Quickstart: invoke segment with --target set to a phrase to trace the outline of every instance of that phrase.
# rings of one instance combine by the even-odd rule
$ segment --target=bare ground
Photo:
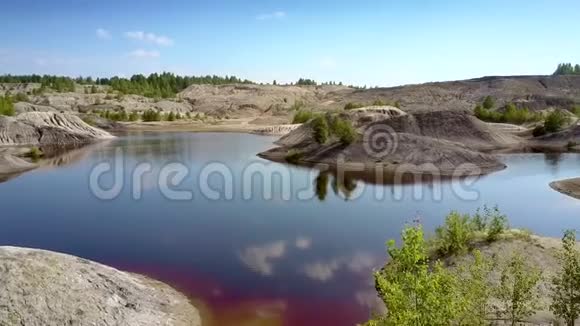
[[[575,198],[580,200],[580,178],[573,178],[575,179],[570,179],[557,181],[550,183],[550,187],[551,187],[555,190],[560,192],[564,194]]]

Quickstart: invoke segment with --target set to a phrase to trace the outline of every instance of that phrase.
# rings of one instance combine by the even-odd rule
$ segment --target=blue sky
[[[270,82],[275,79],[281,82],[294,81],[300,77],[311,78],[321,81],[333,80],[360,85],[383,86],[478,77],[486,75],[550,74],[559,62],[580,62],[580,1],[538,0],[437,1],[337,0],[332,1],[292,0],[218,0],[208,1],[162,0],[19,0],[2,2],[0,13],[0,73],[22,74],[27,73],[106,76],[169,71],[181,74],[232,74],[257,81]]]

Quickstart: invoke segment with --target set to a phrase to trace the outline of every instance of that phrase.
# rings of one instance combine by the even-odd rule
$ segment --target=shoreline
[[[563,194],[576,199],[580,199],[580,177],[578,178],[574,178],[562,180],[554,181],[549,184],[551,188]]]

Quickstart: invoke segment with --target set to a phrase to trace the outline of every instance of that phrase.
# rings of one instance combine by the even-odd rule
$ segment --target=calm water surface
[[[333,188],[332,178],[307,169],[267,162],[255,157],[256,153],[271,147],[276,138],[232,133],[136,133],[75,153],[59,167],[37,170],[0,184],[0,244],[40,248],[69,253],[131,271],[143,273],[167,282],[201,302],[208,325],[238,325],[244,322],[267,325],[350,325],[366,320],[376,305],[370,272],[386,261],[384,242],[390,238],[396,238],[404,224],[418,219],[431,231],[451,209],[469,212],[484,204],[497,205],[508,215],[513,226],[528,228],[539,234],[558,237],[565,228],[580,228],[580,201],[562,195],[550,189],[547,184],[553,180],[579,176],[580,155],[528,154],[503,156],[509,169],[476,179],[473,184],[436,183],[417,185],[369,185],[355,179]],[[123,187],[118,197],[109,201],[96,199],[89,186],[90,170],[100,162],[113,162],[117,148],[124,153]],[[215,200],[207,198],[198,186],[200,171],[209,163],[222,163],[230,169],[233,182],[232,198]],[[160,168],[169,163],[182,163],[191,170],[187,179],[172,189],[193,191],[193,200],[173,201],[165,197],[158,184]],[[274,168],[289,172],[291,188],[290,200],[280,186],[282,178],[273,178],[272,197],[264,198],[262,180],[256,176],[249,194],[244,195],[243,172],[247,166]],[[149,162],[154,170],[143,177],[143,192],[140,200],[133,199],[131,174],[136,164]],[[223,178],[213,173],[208,184],[214,189],[223,189]],[[102,178],[102,186],[112,186],[113,176],[109,174]]]

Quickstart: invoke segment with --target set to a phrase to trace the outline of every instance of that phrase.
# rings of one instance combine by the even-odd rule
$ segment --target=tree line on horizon
[[[570,63],[560,63],[554,73],[554,75],[580,75],[580,64],[573,65]]]
[[[110,78],[77,77],[75,78],[63,76],[31,74],[33,75],[0,75],[0,83],[40,83],[42,87],[34,92],[41,93],[47,89],[52,89],[58,92],[71,92],[75,91],[75,84],[82,85],[96,85],[109,86],[114,90],[122,94],[134,94],[154,98],[169,98],[190,86],[196,84],[200,85],[204,84],[211,85],[242,84],[259,84],[247,79],[242,79],[235,76],[226,76],[224,77],[215,75],[197,76],[181,76],[166,72],[160,73],[153,73],[147,76],[140,74],[136,74],[128,78],[115,76]],[[328,85],[335,85],[342,86],[343,82],[338,82],[332,81],[319,83],[312,79],[300,78],[297,82],[283,85],[309,86]],[[273,80],[273,85],[282,85]],[[360,88],[350,85],[349,87]]]

